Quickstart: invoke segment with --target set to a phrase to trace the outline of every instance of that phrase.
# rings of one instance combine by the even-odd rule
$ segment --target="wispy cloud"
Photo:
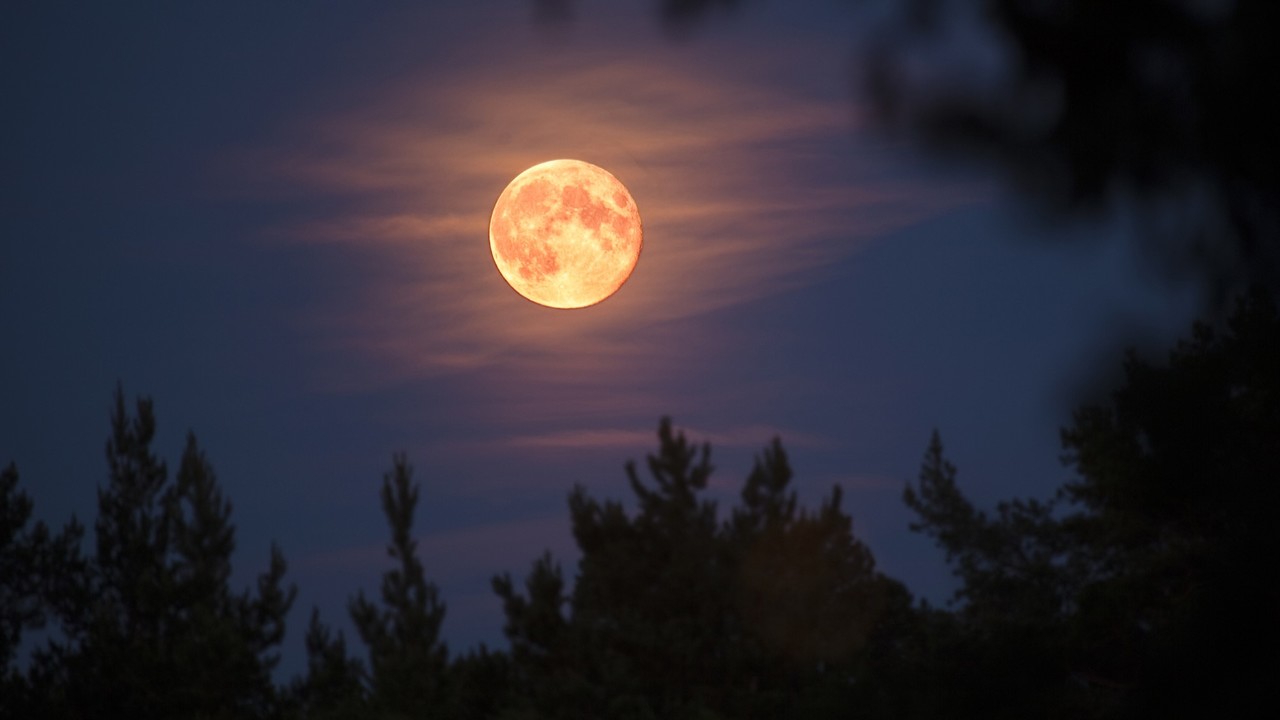
[[[956,199],[904,182],[871,182],[877,169],[859,166],[847,97],[821,98],[767,79],[770,73],[691,60],[688,50],[615,54],[584,64],[580,56],[530,55],[515,62],[479,57],[442,71],[426,70],[356,110],[303,123],[294,142],[267,155],[277,175],[314,189],[330,200],[310,221],[277,229],[291,241],[352,249],[378,259],[379,270],[314,318],[316,334],[331,350],[362,359],[364,373],[336,370],[323,381],[333,389],[362,388],[448,376],[476,391],[467,412],[517,424],[533,416],[578,423],[545,435],[514,432],[510,443],[534,448],[631,444],[632,432],[597,428],[622,407],[651,419],[672,409],[653,389],[663,379],[706,372],[730,351],[724,331],[699,319],[824,279],[827,269],[884,233],[935,213]],[[636,271],[615,298],[584,310],[554,311],[525,302],[504,284],[488,255],[487,224],[492,204],[510,178],[532,164],[556,157],[578,157],[606,167],[629,186],[645,222],[644,248]],[[734,441],[711,433],[713,443]],[[772,61],[762,50],[760,69]]]
[[[653,433],[649,431],[615,429],[595,430],[587,429],[528,435],[518,435],[508,438],[507,443],[510,447],[542,449],[624,448],[646,447],[653,444]]]
[[[641,448],[647,450],[656,446],[654,430],[602,429],[571,429],[564,431],[511,436],[506,442],[509,447],[540,449],[593,449],[597,448],[622,449]],[[688,428],[679,428],[690,442],[697,444],[707,442],[716,447],[733,448],[745,447],[749,448],[764,447],[775,437],[785,438],[787,446],[808,447],[820,447],[828,444],[824,439],[814,435],[759,425],[750,425],[705,432]]]

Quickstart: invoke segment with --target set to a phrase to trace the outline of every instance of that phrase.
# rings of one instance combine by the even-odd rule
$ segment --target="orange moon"
[[[554,308],[581,308],[599,303],[617,291],[629,277],[637,262],[642,244],[642,224],[636,203],[624,185],[605,169],[580,160],[558,159],[532,166],[515,177],[500,195],[494,207],[489,228],[491,251],[496,267],[511,287],[530,301]]]

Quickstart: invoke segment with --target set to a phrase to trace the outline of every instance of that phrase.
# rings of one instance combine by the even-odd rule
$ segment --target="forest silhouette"
[[[967,500],[936,432],[903,498],[916,517],[911,529],[934,538],[959,580],[955,599],[942,608],[914,599],[905,585],[877,570],[871,549],[858,538],[838,486],[812,509],[798,503],[787,453],[778,439],[759,453],[734,506],[723,511],[704,493],[713,471],[710,446],[693,444],[665,418],[644,467],[625,465],[632,503],[592,497],[579,485],[568,496],[569,517],[581,557],[571,583],[549,552],[535,559],[521,582],[503,573],[492,580],[503,607],[509,650],[479,648],[451,657],[438,632],[447,609],[416,552],[413,521],[421,490],[405,457],[396,455],[380,490],[392,561],[376,599],[356,591],[348,608],[360,645],[353,648],[312,609],[306,632],[307,669],[283,685],[273,676],[295,592],[278,549],[251,589],[229,587],[236,538],[231,507],[194,435],[189,435],[175,474],[151,447],[157,423],[151,401],[115,394],[106,449],[109,480],[100,490],[90,549],[75,518],[56,532],[37,519],[12,463],[0,474],[0,672],[0,716],[19,718],[509,718],[1048,717],[1256,716],[1270,704],[1280,632],[1270,566],[1280,549],[1274,518],[1280,507],[1280,318],[1268,293],[1259,290],[1243,298],[1223,329],[1199,323],[1162,364],[1127,357],[1124,383],[1106,403],[1082,406],[1062,434],[1064,460],[1075,476],[1048,499],[1013,499],[983,511]],[[46,640],[17,661],[30,633],[44,629]]]

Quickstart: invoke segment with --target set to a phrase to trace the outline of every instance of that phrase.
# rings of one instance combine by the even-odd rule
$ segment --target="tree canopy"
[[[658,426],[656,453],[624,467],[629,500],[596,498],[578,485],[568,495],[569,520],[581,555],[571,572],[548,552],[538,556],[521,582],[504,573],[493,578],[510,647],[450,656],[439,634],[446,609],[417,552],[414,518],[421,491],[405,456],[395,455],[381,488],[390,562],[375,599],[358,590],[347,607],[358,636],[356,648],[312,611],[305,633],[306,673],[281,685],[274,672],[295,592],[278,548],[251,589],[230,588],[235,539],[232,508],[194,435],[188,435],[175,474],[151,448],[156,426],[151,401],[114,398],[92,554],[82,552],[84,528],[75,518],[56,533],[39,520],[12,464],[0,472],[0,707],[5,717],[493,718],[1014,717],[1109,718],[1180,715],[1251,716],[1269,700],[1280,627],[1272,612],[1279,598],[1265,571],[1280,548],[1272,520],[1280,509],[1280,317],[1266,292],[1244,296],[1224,327],[1200,325],[1160,363],[1129,355],[1123,383],[1106,401],[1082,405],[1062,433],[1065,462],[1074,475],[1050,498],[1009,500],[983,510],[967,499],[937,433],[929,441],[917,479],[903,490],[915,529],[936,541],[958,577],[957,595],[944,608],[914,600],[902,584],[881,572],[835,487],[813,508],[801,506],[787,453],[777,438],[759,453],[734,505],[724,510],[706,492],[714,471],[710,446],[692,443],[665,418]]]
[[[1102,716],[1192,714],[1249,716],[1261,704],[1278,666],[1272,654],[1260,651],[1280,639],[1280,625],[1268,610],[1278,597],[1260,566],[1276,556],[1280,539],[1269,522],[1280,509],[1280,372],[1280,323],[1274,305],[1263,292],[1242,298],[1224,333],[1201,324],[1158,365],[1130,355],[1125,363],[1126,383],[1105,403],[1082,406],[1062,434],[1066,462],[1078,473],[1049,502],[1017,501],[1000,504],[994,517],[977,511],[961,494],[935,434],[917,485],[906,490],[905,501],[920,518],[914,527],[932,536],[945,551],[961,581],[957,618],[993,677],[1023,677],[1020,688],[1037,688],[1028,702],[1039,703],[1049,694],[1063,697],[1068,716],[1088,710]],[[1028,669],[1039,667],[1036,679],[1024,678]]]
[[[40,523],[27,535],[19,534],[4,550],[4,565],[15,565],[16,617],[34,628],[51,617],[60,631],[44,647],[35,649],[25,675],[5,661],[9,685],[3,701],[23,717],[268,717],[280,714],[281,700],[272,676],[295,589],[284,584],[286,565],[281,551],[273,548],[267,570],[260,575],[255,590],[235,594],[229,587],[234,539],[230,502],[223,498],[213,470],[192,434],[188,436],[176,477],[170,477],[167,466],[151,449],[156,427],[151,401],[139,400],[130,414],[121,388],[116,391],[106,452],[109,482],[99,489],[94,555],[80,555],[81,526],[74,520],[54,539]],[[19,528],[31,505],[14,485],[18,474],[10,467],[1,491]],[[38,598],[38,611],[28,603]]]

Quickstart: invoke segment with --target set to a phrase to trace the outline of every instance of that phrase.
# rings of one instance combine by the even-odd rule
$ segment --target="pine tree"
[[[908,488],[904,498],[920,519],[912,528],[930,534],[945,550],[961,582],[956,613],[933,629],[948,647],[923,674],[954,679],[945,707],[991,717],[1081,717],[1251,715],[1268,700],[1278,664],[1266,649],[1280,642],[1280,624],[1273,619],[1278,596],[1261,567],[1280,554],[1280,534],[1273,529],[1280,501],[1280,319],[1271,298],[1258,291],[1241,300],[1224,333],[1197,324],[1190,340],[1179,343],[1165,364],[1152,364],[1130,355],[1125,362],[1125,382],[1106,402],[1082,406],[1062,434],[1066,461],[1078,473],[1051,501],[1018,500],[1000,503],[992,515],[975,509],[960,492],[936,434],[927,452],[917,488]]]
[[[576,661],[576,638],[565,614],[570,603],[561,569],[548,551],[534,562],[532,570],[525,580],[525,593],[518,592],[509,574],[494,577],[492,584],[495,592],[502,600],[505,617],[504,632],[511,645],[508,712],[521,712],[540,717],[570,716],[590,703],[589,689]]]
[[[597,503],[578,487],[570,497],[571,522],[583,557],[573,596],[574,619],[585,642],[601,652],[594,675],[610,705],[634,705],[636,713],[644,706],[661,718],[686,713],[707,702],[708,695],[725,684],[723,657],[717,652],[726,631],[728,570],[720,558],[715,503],[700,497],[712,472],[709,446],[695,447],[664,418],[659,427],[659,452],[647,458],[651,485],[641,479],[633,462],[626,465],[626,475],[639,507],[634,518],[628,518],[616,502]]]
[[[174,602],[174,579],[168,568],[171,526],[162,503],[167,475],[166,464],[150,450],[156,427],[151,401],[139,399],[134,417],[128,415],[122,388],[117,387],[111,418],[111,433],[107,442],[108,484],[98,489],[98,515],[95,522],[96,550],[89,577],[89,593],[69,621],[67,698],[71,715],[86,715],[97,712],[114,717],[152,717],[177,711],[172,693],[179,686],[178,668],[164,655],[172,632],[168,610]]]
[[[214,472],[193,436],[189,434],[176,479],[170,483],[165,463],[150,450],[156,427],[151,400],[138,399],[133,417],[127,413],[122,389],[117,389],[107,450],[109,481],[99,492],[96,551],[79,592],[64,592],[59,614],[67,637],[36,660],[43,677],[50,715],[126,717],[274,717],[283,712],[271,675],[296,590],[283,584],[287,566],[278,548],[273,547],[268,569],[259,576],[255,592],[232,593],[228,586],[235,543],[230,504],[222,495]]]
[[[915,638],[934,647],[929,664],[919,671],[939,678],[930,692],[937,704],[924,711],[938,713],[950,708],[960,713],[1013,718],[1033,714],[1068,718],[1079,709],[1065,698],[1074,694],[1069,675],[1069,614],[1083,578],[1077,559],[1056,515],[1056,503],[1031,499],[998,503],[994,517],[974,507],[958,488],[955,466],[946,460],[939,434],[935,430],[924,456],[917,486],[904,489],[904,503],[918,515],[910,529],[930,535],[943,550],[961,584],[956,593],[957,609],[952,615],[930,617],[932,637]]]
[[[341,632],[336,635],[320,621],[318,608],[313,608],[305,640],[308,664],[305,678],[294,684],[293,693],[301,716],[309,720],[353,720],[369,716],[364,686],[364,669],[359,661],[348,656],[344,637]]]
[[[38,715],[45,706],[41,696],[47,676],[53,672],[44,649],[36,649],[25,672],[15,662],[27,632],[44,629],[60,607],[64,606],[84,577],[85,566],[78,550],[84,529],[74,518],[55,536],[42,521],[31,522],[33,501],[20,487],[17,467],[11,463],[0,472],[0,717],[20,717]]]
[[[0,703],[20,690],[22,679],[12,665],[26,630],[41,628],[43,621],[40,592],[42,569],[39,565],[47,530],[41,522],[33,528],[28,527],[32,509],[31,498],[18,487],[19,475],[15,465],[11,463],[0,472],[0,578],[4,578],[0,585]]]
[[[393,457],[393,469],[385,475],[381,495],[383,509],[392,531],[387,553],[397,564],[383,576],[380,605],[369,601],[361,591],[351,602],[349,608],[352,619],[369,653],[370,703],[380,717],[424,717],[436,712],[446,701],[445,674],[447,663],[447,648],[439,638],[439,630],[445,614],[445,605],[439,600],[436,586],[426,580],[422,564],[416,553],[416,542],[411,535],[414,511],[419,497],[419,489],[412,481],[412,469],[403,455]]]
[[[694,446],[665,419],[658,425],[659,450],[648,458],[649,479],[642,479],[632,463],[625,470],[638,507],[630,514],[618,501],[593,499],[579,486],[570,495],[571,522],[582,555],[573,593],[565,598],[563,577],[548,554],[537,561],[521,595],[507,575],[494,580],[506,612],[514,675],[512,717],[570,718],[587,716],[672,718],[834,716],[856,699],[857,678],[870,677],[865,659],[890,644],[883,618],[910,605],[905,589],[876,572],[870,551],[855,538],[838,489],[814,512],[798,509],[789,463],[779,440],[767,448],[745,483],[741,503],[722,524],[713,503],[702,496],[712,472],[709,445]]]
[[[1067,461],[1079,474],[1063,491],[1078,511],[1063,522],[1081,556],[1094,573],[1081,593],[1075,628],[1080,639],[1079,669],[1102,690],[1111,688],[1145,714],[1249,715],[1268,700],[1279,664],[1270,649],[1280,642],[1280,625],[1273,612],[1280,598],[1264,569],[1280,554],[1280,537],[1274,520],[1280,511],[1280,320],[1273,298],[1258,290],[1241,298],[1223,330],[1201,324],[1158,365],[1130,355],[1125,362],[1125,384],[1107,402],[1082,407],[1062,435]]]
[[[865,686],[868,669],[864,660],[894,638],[886,636],[886,620],[906,613],[911,599],[903,586],[878,572],[870,549],[853,535],[852,518],[841,509],[843,494],[836,485],[815,511],[799,508],[791,482],[793,474],[782,443],[776,438],[757,460],[741,494],[743,503],[735,509],[724,531],[732,549],[734,606],[740,627],[734,649],[743,662],[742,671],[752,691],[736,698],[740,704],[728,714],[736,717],[827,716],[855,703],[855,686]]]

